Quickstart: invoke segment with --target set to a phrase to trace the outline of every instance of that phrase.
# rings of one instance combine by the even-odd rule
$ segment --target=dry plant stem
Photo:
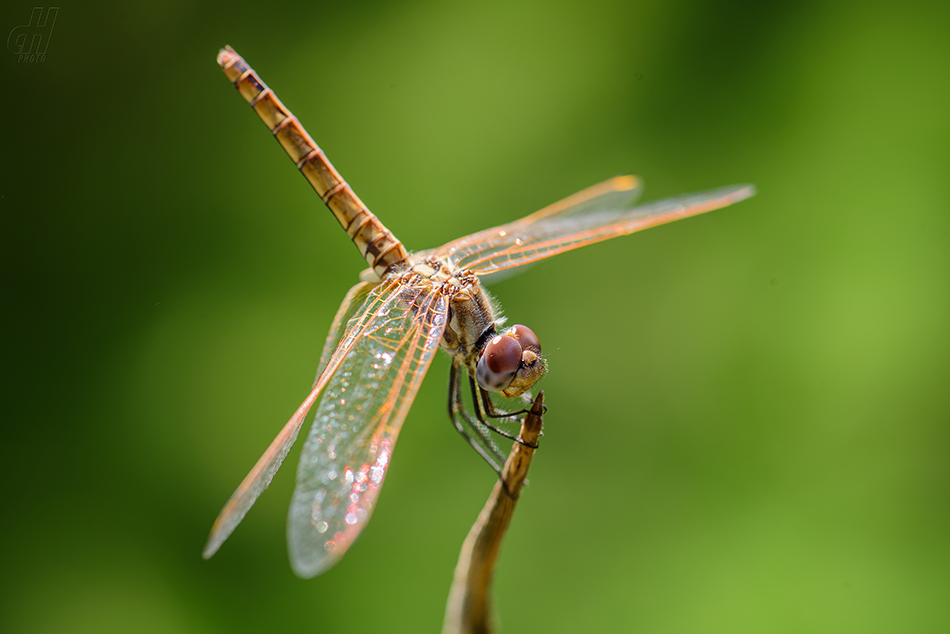
[[[442,634],[478,634],[491,632],[490,595],[490,584],[503,537],[513,515],[518,497],[523,487],[542,428],[543,390],[535,400],[530,412],[525,417],[519,436],[522,443],[514,443],[499,480],[462,546],[447,604]]]

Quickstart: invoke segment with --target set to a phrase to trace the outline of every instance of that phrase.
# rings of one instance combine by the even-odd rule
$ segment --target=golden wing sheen
[[[399,431],[439,345],[446,325],[448,300],[426,280],[412,285],[399,285],[379,299],[372,292],[365,302],[376,304],[370,317],[360,324],[358,337],[327,383],[298,463],[297,481],[288,517],[288,543],[292,567],[299,576],[309,578],[326,570],[342,557],[368,522],[384,478]]]
[[[437,257],[451,257],[459,267],[468,269],[482,277],[531,263],[580,247],[703,213],[729,205],[754,195],[755,189],[750,185],[738,185],[631,206],[640,190],[640,180],[633,176],[619,176],[584,190],[522,219],[455,240],[430,252]]]
[[[352,381],[354,368],[367,356],[392,354],[392,362],[378,378],[380,394],[388,384],[392,398],[389,411],[385,416],[363,409],[364,422],[371,419],[383,424],[381,440],[385,440],[391,450],[410,403],[438,346],[445,323],[445,300],[430,293],[431,289],[406,287],[394,281],[379,285],[359,283],[350,290],[336,316],[321,359],[321,371],[311,391],[233,494],[216,520],[203,553],[209,559],[233,531],[269,484],[295,441],[309,410],[328,386],[327,394],[338,394],[343,380]],[[373,434],[360,438],[371,443],[363,448],[354,442],[347,454],[355,457],[372,451]],[[330,561],[320,569],[326,569],[344,553],[351,540],[334,555],[326,551],[319,557]],[[306,573],[307,565],[291,561],[300,576],[314,576],[317,572]],[[372,473],[379,477],[367,501],[374,500],[382,479],[378,470]],[[396,377],[395,372],[406,371],[406,365],[414,372],[412,376]],[[312,561],[318,558],[301,550],[301,561]],[[303,474],[307,451],[305,447],[298,470]],[[347,428],[351,433],[357,426],[348,420]],[[325,395],[318,410],[318,418],[324,409]],[[306,533],[290,526],[288,530],[300,534]],[[346,465],[342,465],[342,479],[346,479]],[[325,518],[328,528],[334,518]],[[350,400],[354,407],[360,404],[354,399]],[[355,538],[352,528],[348,535]],[[295,502],[300,496],[295,492]],[[365,520],[359,523],[360,530]]]

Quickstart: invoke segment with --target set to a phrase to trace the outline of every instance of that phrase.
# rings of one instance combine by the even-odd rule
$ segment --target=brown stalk
[[[500,551],[501,542],[511,520],[542,430],[543,391],[538,394],[530,411],[525,417],[519,436],[520,442],[514,443],[500,478],[462,546],[447,604],[442,634],[486,634],[492,631],[492,619],[490,605],[490,588],[494,567]]]

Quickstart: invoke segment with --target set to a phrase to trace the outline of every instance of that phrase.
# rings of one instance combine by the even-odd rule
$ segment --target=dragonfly
[[[753,185],[737,185],[637,205],[642,181],[633,175],[618,176],[583,190],[519,220],[462,237],[437,248],[411,253],[366,207],[299,122],[255,72],[231,47],[223,48],[216,59],[226,76],[251,106],[349,236],[369,266],[345,296],[331,324],[312,389],[227,502],[214,523],[203,554],[206,559],[215,554],[270,483],[295,442],[311,408],[317,407],[300,456],[286,530],[292,570],[301,578],[311,578],[328,570],[342,558],[368,523],[378,499],[399,432],[431,362],[440,348],[451,356],[448,409],[453,426],[498,471],[505,460],[490,436],[493,431],[512,437],[494,423],[523,413],[506,411],[493,403],[493,393],[519,402],[548,370],[538,336],[523,324],[506,327],[500,308],[484,287],[482,281],[560,253],[730,205],[754,195]],[[466,381],[471,394],[471,411],[463,402]]]

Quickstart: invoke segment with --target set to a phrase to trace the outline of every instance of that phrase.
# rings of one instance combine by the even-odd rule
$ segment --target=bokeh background
[[[297,453],[214,560],[199,557],[207,531],[228,496],[307,392],[334,309],[364,266],[336,224],[214,63],[218,48],[229,43],[253,65],[302,121],[363,199],[410,248],[421,249],[518,217],[619,172],[643,175],[648,199],[739,182],[755,182],[760,195],[735,207],[553,258],[493,287],[508,315],[538,332],[550,356],[546,435],[497,569],[494,597],[506,632],[950,632],[950,384],[948,321],[950,317],[950,45],[947,4],[592,1],[580,3],[487,2],[465,7],[432,2],[281,5],[253,3],[62,4],[45,63],[21,64],[5,50],[0,214],[3,264],[3,495],[0,525],[0,630],[7,632],[437,632],[459,547],[494,482],[493,475],[455,434],[444,415],[448,357],[437,359],[407,421],[374,520],[340,566],[312,581],[295,579],[287,563],[284,529]],[[10,1],[0,11],[2,34],[29,20],[32,4]]]

